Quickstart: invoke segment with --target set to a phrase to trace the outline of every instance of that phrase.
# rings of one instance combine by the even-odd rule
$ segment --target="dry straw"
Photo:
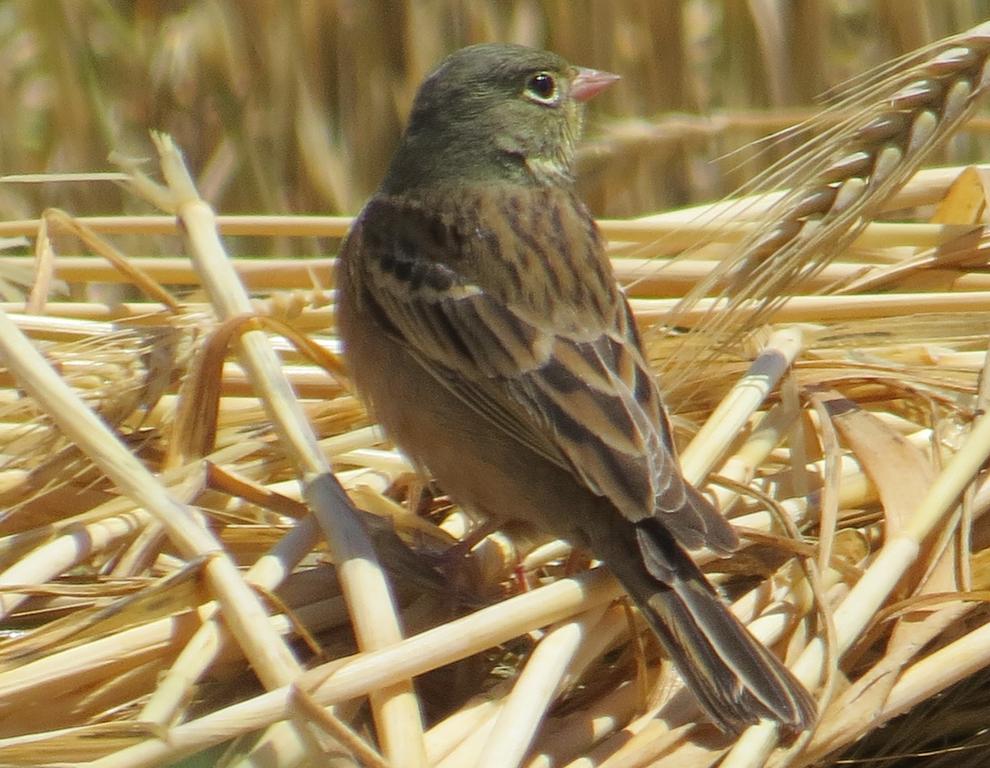
[[[64,213],[0,225],[0,237],[33,237],[35,278],[29,302],[2,305],[0,344],[5,365],[0,396],[1,493],[0,604],[9,631],[0,645],[0,764],[155,767],[222,744],[216,765],[600,766],[827,765],[851,743],[990,665],[985,599],[990,490],[981,473],[990,451],[984,370],[990,332],[990,286],[986,278],[987,168],[918,169],[962,123],[988,86],[989,24],[897,61],[857,86],[856,96],[822,116],[815,138],[738,199],[707,208],[601,224],[680,419],[685,472],[707,486],[742,529],[749,546],[725,561],[700,556],[755,634],[778,652],[817,695],[822,715],[816,730],[782,746],[773,724],[761,723],[732,744],[709,727],[611,578],[560,543],[533,542],[513,531],[490,534],[468,553],[450,547],[478,525],[394,453],[349,392],[333,333],[329,262],[228,260],[220,236],[340,237],[348,221],[336,218],[217,217],[200,198],[170,140],[157,138],[165,187],[128,166],[129,186],[168,215],[75,219]],[[131,257],[109,243],[114,236],[155,237],[181,230],[193,261]],[[119,283],[134,290],[125,303],[48,300],[57,284]],[[95,257],[62,258],[54,244],[70,234]]]

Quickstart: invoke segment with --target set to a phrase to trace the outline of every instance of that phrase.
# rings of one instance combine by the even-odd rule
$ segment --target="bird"
[[[522,520],[591,552],[619,580],[712,722],[729,735],[767,718],[793,733],[810,728],[817,714],[813,698],[789,670],[734,617],[688,553],[703,546],[727,554],[739,545],[732,525],[681,475],[668,417],[657,382],[648,365],[629,304],[614,277],[601,234],[575,188],[575,157],[587,101],[619,78],[614,74],[572,65],[554,52],[489,42],[454,51],[419,85],[406,127],[380,186],[356,217],[339,251],[336,269],[337,329],[353,384],[387,434],[419,468],[433,476],[452,500],[496,522]]]

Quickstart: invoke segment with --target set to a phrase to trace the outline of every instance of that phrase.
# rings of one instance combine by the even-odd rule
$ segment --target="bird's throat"
[[[526,168],[537,183],[553,186],[572,185],[574,180],[569,163],[562,163],[559,158],[534,157],[525,159]]]

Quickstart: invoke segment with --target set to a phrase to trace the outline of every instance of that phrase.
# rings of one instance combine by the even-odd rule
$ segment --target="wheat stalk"
[[[812,139],[777,163],[751,185],[790,188],[764,213],[766,225],[742,242],[740,248],[697,284],[670,318],[673,325],[703,297],[717,291],[730,298],[730,310],[708,315],[702,330],[715,341],[754,325],[844,251],[929,155],[970,116],[990,83],[990,22],[911,54],[850,85],[853,94],[802,128],[812,131],[826,125],[836,111],[849,115],[816,133]]]

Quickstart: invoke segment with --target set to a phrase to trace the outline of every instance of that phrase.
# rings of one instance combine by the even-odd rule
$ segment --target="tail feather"
[[[797,731],[807,729],[815,720],[816,708],[811,696],[782,663],[751,635],[722,602],[687,553],[658,521],[652,519],[635,523],[635,546],[643,557],[625,557],[606,560],[639,607],[687,683],[717,726],[725,732],[736,733],[763,718],[775,719],[788,730]]]

